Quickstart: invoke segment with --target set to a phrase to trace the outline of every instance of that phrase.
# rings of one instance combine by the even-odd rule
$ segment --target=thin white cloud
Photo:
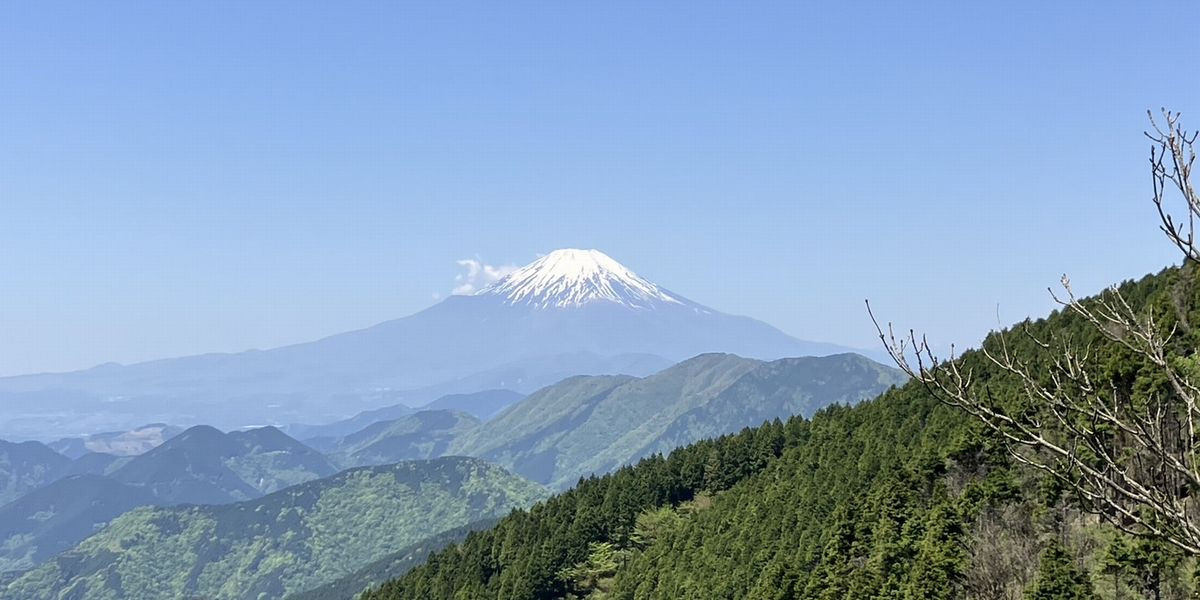
[[[466,273],[461,273],[455,277],[455,286],[451,292],[455,295],[469,295],[499,280],[520,268],[516,265],[488,265],[477,259],[461,259],[455,263],[465,269]]]

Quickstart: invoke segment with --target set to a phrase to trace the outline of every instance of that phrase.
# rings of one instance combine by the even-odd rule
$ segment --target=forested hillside
[[[516,507],[528,506],[545,495],[540,487],[481,461],[462,457],[445,458],[347,470],[333,477],[298,485],[252,501],[226,505],[135,509],[114,520],[103,530],[0,589],[0,597],[20,600],[130,598],[146,600],[191,597],[213,599],[277,598],[331,581],[427,537],[483,519],[503,516]]]
[[[431,557],[426,564],[364,596],[368,600],[463,598],[781,599],[800,598],[1184,598],[1191,591],[1190,562],[1159,539],[1125,537],[1079,509],[1061,488],[1015,465],[974,420],[934,399],[924,387],[913,383],[855,407],[830,407],[811,418],[776,422],[711,441],[704,441],[599,478],[594,478]],[[1073,313],[1060,313],[1027,325],[1034,336],[1064,335],[1092,346],[1096,363],[1107,366],[1107,384],[1132,398],[1158,391],[1163,383],[1118,345],[1107,342]],[[1180,271],[1173,269],[1122,287],[1127,300],[1139,307],[1182,305],[1186,316],[1199,317],[1196,289],[1177,286]],[[1015,406],[1022,396],[1019,379],[996,368],[977,351],[959,359],[989,392]],[[1030,337],[1009,335],[1008,348],[1045,363],[1053,357]],[[1197,345],[1193,333],[1175,338],[1178,356],[1191,356]],[[993,334],[984,344],[996,351],[1001,338]]]
[[[855,354],[781,359],[767,362],[724,353],[702,354],[646,377],[613,376],[573,377],[539,390],[490,421],[455,438],[448,453],[475,456],[501,464],[530,479],[562,490],[575,484],[581,476],[607,472],[655,453],[665,452],[697,440],[734,432],[776,417],[812,414],[816,409],[835,403],[853,403],[873,397],[906,379],[900,372]]]

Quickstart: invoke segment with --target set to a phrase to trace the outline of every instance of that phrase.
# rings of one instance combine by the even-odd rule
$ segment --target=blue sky
[[[597,247],[658,284],[721,310],[758,317],[802,338],[866,347],[875,341],[861,301],[868,297],[884,316],[927,331],[938,342],[974,343],[989,329],[1053,307],[1045,290],[1067,271],[1084,291],[1163,267],[1177,258],[1156,233],[1142,133],[1146,108],[1175,107],[1200,127],[1200,78],[1195,77],[1197,3],[749,3],[572,3],[41,2],[0,4],[0,375],[197,353],[271,347],[364,326],[417,311],[453,289],[461,258],[517,265],[558,247]]]

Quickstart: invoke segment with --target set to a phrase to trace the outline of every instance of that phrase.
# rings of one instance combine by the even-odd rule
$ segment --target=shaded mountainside
[[[377,423],[339,440],[330,451],[330,459],[343,467],[387,464],[406,460],[429,459],[445,455],[451,443],[458,437],[482,424],[479,419],[466,413],[448,410],[424,410],[396,420]]]
[[[1013,463],[973,420],[933,399],[919,384],[911,383],[853,407],[835,406],[818,411],[809,421],[799,417],[680,448],[665,459],[657,456],[579,485],[433,556],[423,565],[363,596],[368,600],[451,598],[733,599],[848,598],[942,599],[963,598],[1187,598],[1195,586],[1189,580],[1194,564],[1159,540],[1127,538],[1078,509],[1070,496]],[[1056,314],[1028,325],[1043,340],[1052,331],[1092,345],[1098,363],[1112,366],[1110,385],[1133,398],[1157,392],[1156,371],[1131,358],[1119,345],[1108,343],[1072,314]],[[1172,284],[1179,272],[1172,270],[1123,287],[1136,307],[1184,301],[1192,323],[1200,319],[1200,296],[1194,287],[1180,293]],[[974,351],[960,359],[996,397],[1019,398],[1022,383]],[[1047,351],[1025,336],[1010,336],[1007,348],[1035,360],[1048,361]],[[1196,334],[1188,331],[1175,340],[1177,354],[1190,357],[1199,345]],[[994,350],[1000,340],[993,334],[984,343]]]
[[[52,598],[162,598],[199,597],[215,599],[278,598],[327,583],[425,538],[490,517],[502,516],[515,508],[528,506],[545,494],[540,487],[480,460],[458,457],[349,470],[329,478],[300,485],[251,501],[228,505],[137,509],[116,519],[104,530],[11,583],[0,595],[17,600]]]
[[[97,531],[112,519],[136,507],[160,503],[149,491],[95,475],[76,475],[63,478],[27,494],[19,499],[0,508],[0,573],[29,569],[58,553],[68,549]]]
[[[535,393],[487,423],[459,437],[450,448],[450,453],[476,456],[502,464],[531,479],[555,487],[564,487],[591,473],[602,473],[657,452],[667,452],[680,445],[727,433],[777,417],[812,414],[816,409],[834,403],[853,403],[871,397],[904,380],[899,372],[854,354],[786,359],[766,362],[725,354],[701,355],[644,378],[615,376],[570,378]]]
[[[467,413],[481,420],[488,420],[509,406],[515,404],[525,396],[513,390],[497,389],[465,394],[453,394],[445,396],[423,407],[422,410],[453,410]]]
[[[217,504],[249,499],[299,483],[331,475],[338,471],[323,455],[271,427],[238,432],[224,433],[209,426],[195,426],[144,454],[134,458],[110,474],[112,478],[123,483],[147,489],[165,503]]]
[[[71,462],[62,456],[52,461],[55,467],[45,471],[42,485],[0,508],[0,572],[32,568],[57,552],[68,549],[103,527],[106,523],[138,505],[221,504],[254,498],[296,484],[332,475],[338,470],[322,455],[271,427],[225,434],[210,427],[193,427],[141,456],[126,457],[90,452]],[[35,453],[43,458],[54,458],[43,451]],[[24,448],[38,448],[24,443]]]
[[[52,481],[64,475],[70,467],[71,460],[39,442],[32,441],[16,443],[0,440],[0,505],[7,503],[34,489]]]

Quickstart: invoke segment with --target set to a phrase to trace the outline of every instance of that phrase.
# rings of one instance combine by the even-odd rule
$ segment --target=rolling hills
[[[361,466],[387,464],[406,460],[427,459],[443,456],[456,438],[478,427],[483,422],[468,413],[448,410],[423,410],[412,415],[393,420],[373,424],[360,431],[340,439],[328,449],[331,462],[344,466]]]
[[[816,409],[835,403],[853,403],[872,397],[905,380],[899,372],[852,353],[825,357],[792,358],[766,362],[725,354],[703,354],[644,378],[621,376],[575,377],[538,391],[495,418],[457,438],[449,449],[449,453],[475,456],[499,463],[530,479],[560,489],[592,473],[602,474],[654,453],[667,452],[680,445],[734,431],[775,418],[812,414]]]
[[[338,470],[322,455],[272,427],[226,433],[207,426],[195,426],[148,452],[132,459],[109,475],[114,480],[147,490],[164,503],[217,504],[249,499],[299,483],[331,475]]]
[[[25,487],[37,483],[0,508],[0,574],[32,568],[57,552],[70,548],[134,507],[185,504],[222,504],[254,498],[296,484],[332,475],[338,470],[324,456],[273,428],[224,433],[210,427],[199,426],[187,430],[140,456],[120,457],[109,454],[87,453],[72,461],[34,442],[9,446],[28,451],[50,466],[33,472],[39,477],[27,477]]]
[[[73,475],[58,480],[31,492],[12,502],[0,507],[0,574],[26,570],[67,549],[96,532],[114,518],[136,507],[162,503],[147,490],[123,484],[112,479],[96,475]]]
[[[425,538],[533,503],[545,494],[541,487],[484,462],[464,457],[450,457],[427,461],[412,461],[388,466],[351,469],[332,477],[292,487],[251,501],[219,506],[185,506],[170,508],[139,508],[120,517],[95,536],[18,578],[0,591],[0,596],[17,600],[55,599],[201,597],[215,599],[277,598],[326,583]]]

